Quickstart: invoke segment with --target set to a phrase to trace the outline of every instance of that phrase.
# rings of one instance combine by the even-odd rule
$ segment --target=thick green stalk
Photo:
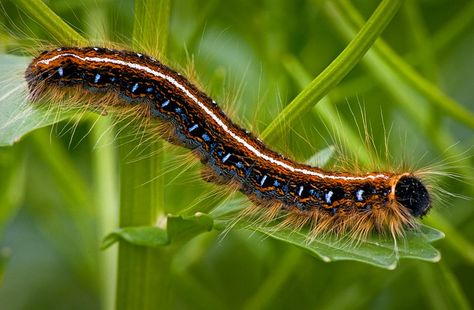
[[[135,226],[152,226],[159,225],[164,216],[163,190],[159,180],[154,180],[159,170],[159,163],[156,156],[152,156],[160,144],[146,142],[137,148],[135,143],[127,143],[120,147],[121,172],[120,185],[121,189],[120,204],[120,227]],[[121,240],[119,247],[119,254],[116,309],[157,309],[159,305],[166,304],[169,263],[169,256],[161,249],[155,249],[133,245]],[[151,154],[146,159],[136,160],[145,154]],[[123,131],[122,137],[130,133],[133,129]]]
[[[120,148],[121,172],[120,183],[121,187],[120,208],[120,227],[165,225],[164,184],[163,177],[159,177],[162,165],[161,151],[162,143],[159,139],[151,139],[137,145],[137,141],[125,143],[129,139],[139,140],[143,138],[132,126],[122,131],[120,137],[125,142]],[[166,248],[159,248],[155,249],[137,246],[121,241],[119,245],[119,259],[116,304],[116,309],[166,309],[169,302],[170,265],[171,257]],[[133,38],[133,47],[139,49],[154,53],[164,53],[166,49],[170,5],[168,0],[156,1],[142,0],[135,2],[135,6]]]
[[[308,111],[345,77],[362,58],[391,20],[398,10],[402,2],[401,0],[383,0],[369,19],[354,38],[332,63],[311,82],[270,124],[264,131],[261,136],[264,139],[271,141],[278,138],[283,130],[294,121],[300,118],[304,113]]]
[[[94,122],[92,131],[93,137],[92,141],[96,143],[93,154],[94,192],[95,204],[98,216],[99,230],[99,238],[103,238],[118,226],[118,190],[116,156],[113,143],[114,139],[114,135],[113,126],[110,118],[106,117],[101,117]],[[102,309],[113,309],[114,305],[117,261],[117,251],[116,247],[112,247],[101,252],[100,257],[101,286],[102,304]]]

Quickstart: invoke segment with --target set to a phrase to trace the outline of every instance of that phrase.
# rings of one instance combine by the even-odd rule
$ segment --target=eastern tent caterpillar
[[[431,207],[431,200],[427,188],[415,174],[408,172],[401,173],[377,172],[360,175],[342,172],[331,172],[294,162],[271,150],[259,140],[232,122],[211,98],[197,88],[184,77],[151,57],[138,53],[94,47],[81,48],[66,47],[44,52],[32,61],[25,74],[30,91],[30,96],[34,100],[53,90],[62,95],[73,89],[77,93],[96,96],[115,96],[115,100],[101,100],[91,103],[101,108],[102,103],[112,104],[117,108],[134,105],[145,115],[168,124],[168,140],[193,150],[212,174],[209,181],[234,186],[246,195],[264,212],[273,215],[282,210],[292,216],[294,224],[298,227],[307,224],[311,226],[313,235],[323,232],[350,233],[358,238],[362,238],[372,231],[388,231],[395,236],[402,235],[404,227],[416,227],[416,218],[425,215]]]

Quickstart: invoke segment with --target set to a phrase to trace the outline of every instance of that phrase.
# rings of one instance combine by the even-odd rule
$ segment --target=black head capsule
[[[408,175],[406,176],[402,176],[398,181],[395,187],[395,200],[405,207],[408,208],[413,216],[420,217],[427,213],[431,206],[431,200],[428,191],[423,183],[418,179],[413,176]]]

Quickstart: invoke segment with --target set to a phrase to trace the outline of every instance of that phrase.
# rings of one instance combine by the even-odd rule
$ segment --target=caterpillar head
[[[431,207],[431,199],[428,191],[425,185],[417,178],[414,175],[408,174],[400,177],[395,185],[395,200],[402,205],[408,209],[413,216],[417,217],[421,217],[425,215]]]

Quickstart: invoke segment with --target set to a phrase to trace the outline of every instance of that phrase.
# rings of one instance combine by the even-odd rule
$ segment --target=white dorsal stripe
[[[123,60],[104,57],[82,57],[76,54],[70,52],[66,52],[37,62],[40,63],[47,64],[59,58],[69,56],[86,62],[105,63],[110,63],[130,68],[144,72],[167,81],[184,93],[187,97],[197,104],[219,127],[227,133],[236,141],[251,152],[256,156],[264,160],[293,172],[303,173],[302,174],[315,176],[327,179],[352,180],[362,180],[383,178],[384,179],[388,179],[389,177],[382,173],[364,176],[344,176],[332,175],[318,172],[293,166],[278,159],[263,153],[252,145],[248,143],[245,139],[230,129],[226,123],[208,107],[197,98],[183,85],[171,76],[144,65],[132,62],[128,62]]]

